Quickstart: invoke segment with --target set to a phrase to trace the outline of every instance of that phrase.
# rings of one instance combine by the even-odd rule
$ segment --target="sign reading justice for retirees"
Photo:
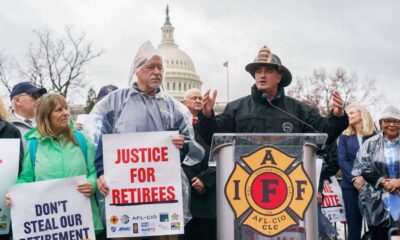
[[[181,234],[184,230],[180,159],[179,150],[171,143],[171,138],[178,135],[178,131],[170,131],[166,132],[153,132],[103,135],[104,165],[104,176],[110,188],[110,192],[105,198],[107,231],[107,237],[128,237],[151,236]]]

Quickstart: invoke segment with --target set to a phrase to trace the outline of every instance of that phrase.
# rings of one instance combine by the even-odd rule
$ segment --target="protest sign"
[[[326,180],[325,179],[323,189],[324,199],[321,205],[321,210],[324,215],[332,222],[346,221],[344,209],[344,202],[342,196],[342,192],[339,183],[337,182],[336,177],[332,176],[331,178],[330,176],[330,181]]]
[[[158,132],[138,133],[103,135],[104,169],[104,176],[109,186],[110,192],[105,198],[107,234],[108,237],[130,237],[149,236],[170,235],[183,233],[183,210],[181,176],[180,159],[179,150],[171,143],[171,138],[178,135],[178,131],[169,131],[167,132]]]
[[[0,147],[1,145],[0,154],[0,174],[1,178],[0,191],[0,235],[9,233],[10,223],[10,209],[6,206],[4,197],[8,190],[8,187],[12,185],[16,182],[18,173],[19,158],[20,150],[20,139],[0,139]]]
[[[88,180],[83,176],[69,178],[41,181],[32,183],[18,184],[11,187],[9,192],[11,197],[11,212],[13,232],[13,240],[32,240],[36,239],[45,240],[52,240],[56,239],[71,240],[85,239],[86,240],[95,239],[92,215],[90,203],[90,199],[75,189],[77,185]]]

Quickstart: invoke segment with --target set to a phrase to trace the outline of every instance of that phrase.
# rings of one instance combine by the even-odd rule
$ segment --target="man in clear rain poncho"
[[[375,239],[384,240],[388,238],[388,230],[399,217],[400,201],[400,174],[399,170],[400,164],[400,148],[399,143],[400,121],[400,110],[393,106],[388,106],[382,113],[379,119],[379,124],[381,129],[380,133],[370,138],[360,147],[352,172],[353,177],[363,176],[366,181],[365,184],[353,181],[354,186],[360,191],[359,200],[360,211],[366,219],[369,226],[371,239]]]
[[[109,189],[103,175],[103,159],[102,142],[100,134],[111,134],[139,132],[148,132],[172,130],[179,130],[179,135],[171,139],[172,143],[180,150],[181,160],[185,164],[192,165],[198,162],[203,158],[204,150],[200,145],[195,142],[193,128],[191,122],[191,116],[186,107],[176,100],[164,92],[161,88],[165,71],[160,53],[155,49],[151,43],[147,40],[139,49],[134,60],[129,79],[130,87],[112,92],[106,97],[95,105],[89,117],[91,124],[85,127],[94,140],[99,139],[95,163],[98,177],[97,184],[100,192],[104,195],[108,195]],[[184,203],[185,223],[190,219],[190,214],[188,208],[189,182],[182,171],[182,187]]]

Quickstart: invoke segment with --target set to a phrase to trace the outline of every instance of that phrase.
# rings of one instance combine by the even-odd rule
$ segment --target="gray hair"
[[[184,95],[184,101],[189,99],[191,94],[195,92],[199,92],[201,94],[200,90],[196,88],[192,88],[188,90],[187,90]]]

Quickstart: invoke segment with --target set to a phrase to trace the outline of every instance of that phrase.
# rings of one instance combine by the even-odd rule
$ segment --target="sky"
[[[250,0],[245,1],[235,0],[113,0],[0,0],[0,52],[7,55],[13,55],[22,63],[30,43],[36,40],[33,31],[48,28],[61,36],[65,31],[66,26],[73,27],[74,32],[86,31],[86,40],[93,44],[94,49],[104,51],[102,56],[92,61],[86,68],[88,83],[97,91],[104,85],[112,83],[120,87],[126,87],[131,64],[138,48],[144,41],[149,40],[156,46],[161,42],[161,27],[165,21],[165,6],[169,4],[171,24],[175,27],[174,38],[179,47],[189,55],[203,84],[202,91],[210,88],[219,90],[218,101],[227,101],[226,81],[227,73],[222,63],[229,60],[230,100],[248,95],[254,80],[244,69],[247,64],[253,61],[258,51],[263,45],[267,45],[273,53],[279,56],[283,64],[291,71],[295,82],[298,77],[311,76],[314,69],[325,68],[328,73],[333,73],[339,66],[350,73],[357,73],[359,79],[374,79],[379,90],[376,94],[384,95],[385,103],[400,106],[399,90],[400,86],[400,24],[400,1],[390,0],[382,2],[376,1],[347,0],[327,1],[301,0],[292,1]],[[85,98],[77,96],[78,101],[84,102]],[[87,90],[80,92],[84,96]]]

